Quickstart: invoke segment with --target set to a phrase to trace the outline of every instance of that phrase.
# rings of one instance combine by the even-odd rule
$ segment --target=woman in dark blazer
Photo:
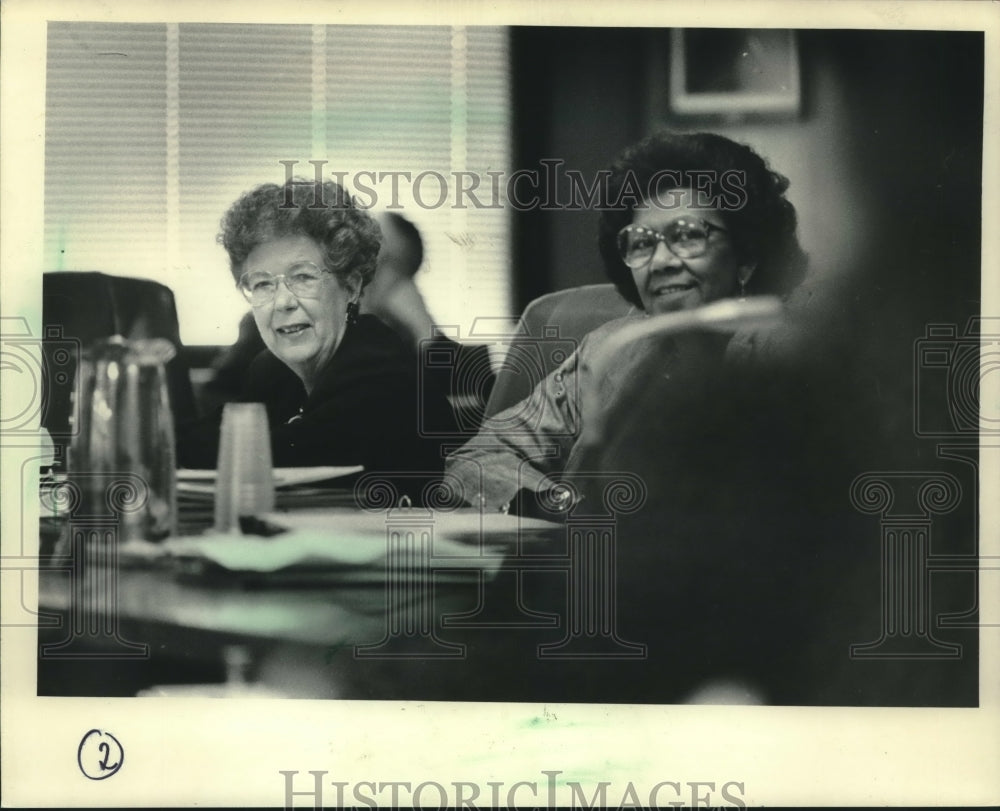
[[[333,180],[320,184],[292,181],[282,186],[267,183],[241,196],[223,218],[219,239],[227,251],[234,280],[248,303],[266,349],[253,360],[239,399],[266,404],[275,466],[364,465],[367,471],[393,472],[410,471],[439,472],[444,465],[437,438],[455,428],[450,407],[442,393],[422,385],[412,353],[393,331],[373,316],[357,313],[361,292],[374,275],[380,242],[379,227],[366,212],[357,208],[348,193]],[[186,467],[215,467],[218,448],[219,414],[179,431],[179,462]]]

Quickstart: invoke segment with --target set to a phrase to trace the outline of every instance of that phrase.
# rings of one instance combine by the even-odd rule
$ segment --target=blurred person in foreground
[[[364,289],[374,276],[381,238],[378,224],[334,181],[322,183],[322,208],[313,207],[314,185],[299,181],[284,185],[264,184],[241,196],[223,217],[219,239],[228,253],[232,276],[251,309],[254,323],[265,348],[254,359],[243,376],[240,401],[265,403],[269,419],[273,460],[275,466],[362,465],[369,471],[440,471],[443,463],[438,442],[420,435],[419,408],[424,408],[424,421],[445,430],[454,424],[447,401],[433,392],[420,390],[410,350],[395,333],[374,316],[359,314],[359,302]],[[215,467],[218,450],[220,412],[179,432],[178,453],[180,464],[189,467]]]
[[[871,660],[851,660],[849,644],[878,636],[879,531],[848,497],[872,439],[871,400],[858,390],[856,357],[842,331],[846,314],[811,278],[805,285],[806,260],[797,236],[796,212],[786,196],[789,183],[751,149],[718,135],[663,133],[629,147],[611,167],[608,208],[600,213],[598,244],[608,274],[623,297],[641,310],[591,331],[562,365],[537,385],[528,399],[488,419],[477,437],[448,458],[445,480],[471,503],[566,521],[565,549],[572,566],[566,581],[524,579],[523,604],[538,612],[570,612],[566,641],[555,646],[557,656],[580,655],[580,665],[559,668],[529,654],[497,656],[497,669],[513,660],[538,699],[557,695],[565,701],[805,703],[891,696],[914,674],[885,667],[875,678]],[[766,324],[732,320],[722,329],[703,329],[709,311],[753,312],[769,303],[759,296],[775,296],[780,317]],[[653,333],[620,345],[623,332],[701,320],[693,329]],[[858,596],[861,581],[869,583],[869,594]]]
[[[608,186],[609,207],[601,212],[597,242],[607,274],[621,295],[639,310],[591,331],[566,361],[537,385],[528,399],[486,420],[478,435],[448,458],[447,473],[459,482],[464,500],[489,510],[506,509],[520,491],[538,494],[552,492],[562,472],[580,467],[585,423],[595,412],[584,408],[586,401],[605,411],[647,388],[654,378],[689,377],[717,362],[747,361],[766,347],[767,340],[750,329],[728,334],[692,334],[666,340],[649,340],[630,346],[597,374],[593,367],[609,338],[626,326],[652,316],[693,310],[723,299],[767,295],[787,296],[805,276],[806,258],[796,235],[796,212],[785,196],[789,181],[771,169],[753,149],[712,133],[682,134],[658,133],[625,150],[612,166]]]

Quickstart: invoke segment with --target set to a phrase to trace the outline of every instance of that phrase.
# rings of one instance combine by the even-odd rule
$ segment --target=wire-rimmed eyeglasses
[[[263,271],[246,272],[239,278],[238,287],[248,302],[255,307],[266,305],[273,301],[277,292],[278,284],[283,281],[288,290],[298,298],[315,298],[319,296],[324,276],[328,271],[311,262],[299,262],[288,268],[285,273],[276,275]]]

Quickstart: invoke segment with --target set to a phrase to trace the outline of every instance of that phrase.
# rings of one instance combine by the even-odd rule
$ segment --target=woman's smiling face
[[[674,254],[662,240],[658,243],[653,254],[644,265],[630,269],[645,312],[655,314],[691,309],[716,300],[736,294],[740,288],[740,279],[746,281],[753,272],[753,264],[741,264],[719,208],[695,206],[692,192],[687,189],[663,190],[648,207],[634,210],[632,225],[664,233],[673,222],[683,219],[696,222],[704,221],[715,228],[709,228],[705,252],[699,256],[683,259]]]
[[[347,289],[334,274],[324,272],[318,295],[314,298],[296,297],[283,281],[279,282],[272,302],[253,307],[253,314],[262,338],[268,349],[288,366],[302,379],[307,391],[311,389],[318,372],[333,356],[346,328],[348,303],[357,298],[357,290]],[[250,252],[242,267],[245,274],[267,273],[278,276],[297,264],[307,262],[323,269],[324,257],[321,248],[312,238],[302,235],[292,235],[274,239],[259,245]]]

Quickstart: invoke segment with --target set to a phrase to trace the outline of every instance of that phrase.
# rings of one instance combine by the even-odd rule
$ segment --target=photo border
[[[176,699],[50,698],[35,696],[35,627],[4,626],[0,631],[3,805],[89,807],[279,805],[285,800],[283,770],[328,772],[326,780],[439,782],[544,781],[543,770],[561,770],[563,779],[612,782],[616,800],[627,783],[648,787],[663,781],[742,782],[747,805],[976,805],[1000,802],[1000,723],[1000,630],[989,627],[980,631],[980,708],[974,709],[831,708],[688,706],[568,705]],[[302,2],[277,11],[272,4],[33,2],[9,0],[2,5],[2,225],[0,295],[3,317],[24,318],[36,335],[40,332],[44,150],[45,19],[142,21],[439,23],[616,26],[628,21],[638,25],[985,30],[984,223],[997,220],[998,128],[1000,7],[995,3],[951,2],[738,3],[697,0],[683,6],[638,2],[538,6],[530,2],[455,4],[387,2],[370,9]],[[37,448],[27,439],[0,438],[3,561],[19,555],[22,520],[28,527],[39,509],[8,486]],[[112,780],[90,781],[78,769],[78,746],[92,729],[110,730],[128,753],[128,763]],[[1000,312],[1000,255],[997,229],[983,229],[983,314]],[[37,572],[4,566],[3,617],[31,610],[30,596],[37,593]],[[980,555],[1000,556],[996,500],[983,497]],[[986,495],[1000,482],[999,454],[981,441],[980,486]],[[981,605],[1000,605],[997,578],[982,578]],[[997,390],[983,388],[982,407],[1000,403]],[[5,587],[16,573],[22,590]]]

